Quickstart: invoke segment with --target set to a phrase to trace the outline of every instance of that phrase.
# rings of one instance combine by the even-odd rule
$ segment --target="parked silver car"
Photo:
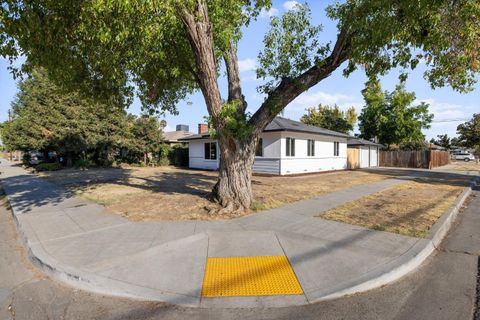
[[[456,160],[462,160],[466,162],[470,161],[471,160],[475,160],[475,156],[474,155],[469,153],[463,152],[464,153],[459,153],[453,154],[453,159]]]

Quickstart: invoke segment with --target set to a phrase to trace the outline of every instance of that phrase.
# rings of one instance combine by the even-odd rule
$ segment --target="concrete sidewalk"
[[[326,210],[403,182],[411,177],[397,178],[347,189],[258,214],[227,221],[187,221],[133,222],[104,212],[103,207],[76,197],[59,187],[28,173],[21,168],[2,160],[0,167],[2,185],[9,198],[18,226],[33,260],[51,275],[77,287],[106,294],[163,301],[182,305],[208,307],[256,307],[283,306],[305,304],[366,290],[385,284],[398,278],[418,266],[435,248],[432,239],[421,239],[370,230],[364,228],[321,219],[315,216]],[[265,256],[286,255],[304,291],[304,295],[212,298],[201,298],[201,290],[207,257],[250,256]]]

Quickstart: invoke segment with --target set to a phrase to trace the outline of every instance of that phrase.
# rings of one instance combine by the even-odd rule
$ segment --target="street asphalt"
[[[65,286],[50,279],[31,265],[17,233],[11,212],[4,207],[0,208],[0,319],[10,320],[77,319],[87,320],[92,319],[112,320],[117,319],[135,320],[146,319],[190,319],[194,320],[215,319],[341,319],[349,320],[376,319],[414,320],[419,319],[451,320],[455,319],[468,320],[473,319],[480,247],[480,192],[474,192],[438,250],[423,263],[421,267],[396,282],[381,288],[343,298],[307,305],[281,308],[241,309],[213,309],[181,307],[158,302],[147,302],[99,295]]]

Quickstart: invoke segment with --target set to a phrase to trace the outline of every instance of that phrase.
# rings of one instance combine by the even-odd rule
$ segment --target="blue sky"
[[[417,100],[429,103],[431,112],[436,116],[431,129],[424,131],[428,139],[444,133],[455,136],[457,124],[471,118],[474,112],[480,112],[480,85],[477,85],[474,91],[466,94],[460,94],[447,87],[433,90],[423,78],[424,66],[420,64],[418,68],[411,72],[406,85],[408,90],[416,92]],[[347,78],[343,77],[341,69],[337,69],[331,76],[304,93],[291,103],[285,110],[284,116],[292,119],[297,120],[303,115],[306,108],[322,104],[338,104],[343,110],[353,105],[359,114],[364,102],[361,93],[366,79],[362,71],[357,71]],[[280,15],[294,5],[295,1],[274,1],[272,9],[268,12],[263,12],[258,20],[245,29],[243,38],[239,44],[238,52],[243,91],[248,103],[248,110],[253,113],[265,98],[257,93],[256,87],[263,82],[255,78],[255,68],[257,55],[263,47],[262,41],[264,35],[268,29],[270,16]],[[187,124],[194,133],[197,129],[198,123],[202,122],[207,113],[203,97],[200,93],[196,93],[189,98],[190,103],[183,101],[179,103],[178,108],[180,112],[178,116],[164,115],[167,122],[167,131],[174,130],[176,124]],[[16,92],[16,84],[7,69],[9,63],[0,57],[0,121],[7,120],[7,111]],[[323,25],[322,38],[326,41],[333,41],[336,36],[336,24],[325,16],[325,7],[330,1],[321,0],[309,2],[312,11],[313,23]],[[381,79],[384,90],[393,90],[398,81],[398,70],[394,70]],[[140,103],[136,100],[128,111],[133,113],[140,114]],[[225,92],[226,86],[225,81],[221,78],[220,85]],[[451,119],[462,119],[463,121],[443,122]]]

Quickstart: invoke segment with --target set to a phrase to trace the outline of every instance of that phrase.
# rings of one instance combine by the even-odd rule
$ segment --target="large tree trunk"
[[[264,129],[274,118],[281,111],[301,93],[327,77],[347,59],[346,51],[348,47],[350,35],[345,31],[339,33],[333,52],[320,64],[316,64],[308,70],[294,79],[284,78],[275,90],[269,93],[268,97],[252,117],[248,120],[245,112],[247,104],[242,94],[236,47],[233,38],[226,48],[221,48],[227,72],[228,84],[228,103],[239,103],[235,114],[229,116],[235,116],[238,121],[245,121],[245,125],[253,129],[248,138],[237,138],[241,134],[237,132],[230,132],[222,111],[224,104],[220,92],[217,80],[218,76],[218,67],[212,26],[209,18],[207,0],[197,0],[191,3],[180,1],[176,2],[176,9],[183,23],[192,49],[195,56],[195,65],[191,71],[198,83],[204,97],[207,108],[219,137],[220,153],[220,164],[218,181],[212,192],[213,198],[224,208],[219,212],[241,212],[249,209],[252,201],[251,179],[256,146],[259,138]]]
[[[218,180],[212,191],[212,198],[223,207],[218,213],[240,213],[249,210],[252,202],[253,196],[251,186],[251,181],[255,151],[256,139],[252,138],[251,141],[240,141],[233,138],[219,138],[220,156],[220,163]]]

